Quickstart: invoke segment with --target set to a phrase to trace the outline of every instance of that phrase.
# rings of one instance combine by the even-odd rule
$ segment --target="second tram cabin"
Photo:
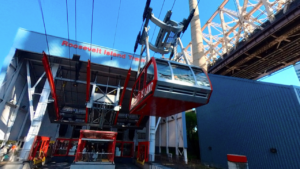
[[[212,88],[211,83],[206,72],[204,72],[201,68],[190,65],[183,64],[173,61],[165,60],[152,57],[150,60],[141,71],[132,89],[130,108],[130,113],[146,116],[152,116],[165,117],[173,115],[208,103],[212,92]]]

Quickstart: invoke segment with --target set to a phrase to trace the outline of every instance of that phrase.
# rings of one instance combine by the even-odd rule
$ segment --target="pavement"
[[[0,162],[0,169],[23,169],[23,163],[19,162]]]
[[[1,162],[0,165],[0,169],[32,169],[34,168],[30,168],[29,164],[22,165],[24,164],[20,162]],[[45,165],[40,168],[42,169],[70,169],[70,167],[71,163],[63,162],[57,163],[54,162],[46,164]],[[116,164],[116,168],[114,169],[139,169],[138,167],[133,164],[129,164],[125,163],[127,164]]]

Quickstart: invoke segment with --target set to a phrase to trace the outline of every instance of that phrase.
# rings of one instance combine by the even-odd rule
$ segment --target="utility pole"
[[[192,49],[193,65],[198,66],[202,68],[207,71],[206,57],[205,59],[204,54],[203,37],[201,28],[201,24],[199,16],[199,12],[197,4],[197,0],[189,0],[189,9],[190,11],[194,9],[195,8],[194,16],[192,20],[191,21],[191,31],[192,45]]]

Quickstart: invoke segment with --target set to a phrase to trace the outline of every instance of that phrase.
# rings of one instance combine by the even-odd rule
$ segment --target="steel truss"
[[[92,92],[89,103],[87,103],[87,107],[91,109],[89,117],[89,123],[94,124],[99,124],[99,128],[103,128],[105,121],[107,125],[113,125],[116,114],[116,111],[119,111],[119,107],[118,105],[121,87],[120,86],[120,81],[119,79],[119,84],[117,88],[110,91],[108,91],[108,87],[107,85],[104,92],[99,86],[96,85],[97,76],[95,79],[95,83],[93,85]],[[108,96],[112,96],[114,98],[113,100]],[[107,84],[108,86],[109,77],[107,80]],[[99,94],[96,94],[96,90],[97,91],[99,91]]]
[[[206,58],[206,66],[214,64],[216,60],[220,58],[223,59],[223,55],[228,54],[235,49],[238,43],[242,41],[246,41],[250,34],[258,30],[262,30],[261,25],[268,21],[273,22],[275,14],[281,10],[285,13],[290,3],[294,0],[246,0],[242,1],[238,0],[232,0],[235,5],[235,9],[229,9],[225,7],[229,0],[224,0],[223,2],[214,13],[201,29],[203,36],[203,41],[204,55],[202,56]],[[192,42],[184,49],[189,56],[191,62],[192,60]]]

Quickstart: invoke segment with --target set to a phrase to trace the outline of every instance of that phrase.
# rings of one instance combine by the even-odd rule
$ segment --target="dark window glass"
[[[146,79],[147,77],[146,83],[147,85],[153,80],[154,76],[154,67],[152,63],[151,63],[147,69],[147,75]]]
[[[123,143],[123,156],[131,156],[133,152],[132,153],[133,148],[133,144],[131,143]]]
[[[172,66],[174,77],[175,80],[185,82],[192,84],[196,83],[195,82],[192,72],[189,67],[181,65],[173,64],[172,65]]]
[[[144,74],[146,73],[142,72],[142,75],[140,77],[140,92],[144,87],[145,78]]]

